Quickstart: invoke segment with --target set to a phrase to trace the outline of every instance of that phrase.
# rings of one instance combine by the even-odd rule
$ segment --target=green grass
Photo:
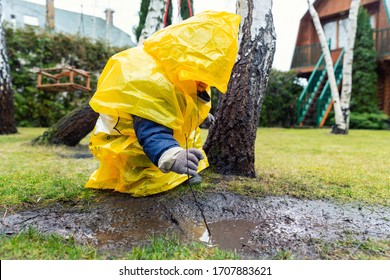
[[[240,259],[235,253],[221,250],[215,247],[209,247],[204,244],[194,242],[186,244],[182,242],[176,237],[171,238],[169,237],[152,238],[150,244],[144,247],[135,247],[130,255],[125,256],[126,259],[133,260],[213,260],[236,259]]]
[[[73,238],[65,238],[55,234],[43,234],[32,228],[28,229],[10,237],[4,235],[0,235],[0,256],[2,260],[10,260],[14,259],[23,260],[73,260],[96,259],[115,259],[138,260],[209,260],[238,259],[238,256],[231,252],[226,252],[214,247],[209,247],[200,243],[184,243],[177,237],[165,237],[151,238],[150,244],[134,247],[130,253],[120,252],[114,256],[104,252],[100,252],[94,247],[87,245],[78,245]]]
[[[361,260],[390,260],[390,240],[376,240],[374,241],[369,239],[363,240],[350,239],[345,241],[339,241],[328,243],[321,241],[320,240],[316,241],[316,251],[320,254],[321,259],[336,260],[346,259]]]
[[[67,238],[67,239],[55,234],[49,234],[45,235],[32,228],[26,230],[21,232],[17,235],[9,237],[0,234],[0,255],[2,260],[17,260],[43,260],[60,259],[69,260],[92,259],[96,259],[98,258],[96,249],[92,247],[78,245],[73,238]]]
[[[390,131],[351,130],[349,135],[333,135],[324,129],[262,129],[258,131],[256,143],[256,167],[258,179],[218,175],[208,170],[204,174],[204,183],[196,188],[198,192],[207,191],[229,190],[251,196],[278,195],[290,195],[301,198],[326,199],[350,202],[354,201],[372,204],[390,205]],[[84,139],[80,146],[73,148],[61,147],[31,146],[30,141],[42,133],[45,129],[31,128],[19,128],[19,134],[0,136],[0,205],[1,209],[38,206],[59,202],[73,201],[90,202],[99,196],[98,192],[83,188],[90,175],[98,167],[98,163],[94,158],[80,159],[72,157],[78,153],[87,153],[88,138]],[[113,258],[136,259],[225,259],[237,258],[234,254],[207,247],[201,244],[184,244],[174,238],[164,238],[152,239],[149,245],[134,248],[131,253],[124,253],[120,256],[109,256],[89,246],[78,246],[72,238],[67,239],[54,235],[44,235],[31,229],[14,236],[0,236],[0,258],[5,259],[104,259]],[[360,241],[352,240],[327,244],[318,241],[318,251],[324,259],[340,259],[345,258],[368,259],[389,258],[389,241]],[[275,255],[275,259],[288,259],[293,258],[292,252],[282,251]]]
[[[43,204],[61,201],[71,201],[83,199],[90,199],[93,195],[93,191],[83,188],[90,174],[95,170],[98,165],[96,161],[92,158],[82,159],[71,158],[74,154],[87,152],[86,143],[81,143],[80,147],[74,148],[70,148],[59,146],[48,147],[46,146],[31,146],[30,141],[34,138],[42,133],[44,129],[30,128],[19,128],[19,134],[0,136],[0,206],[7,207],[23,206],[34,204]]]
[[[331,135],[328,129],[294,129],[260,128],[256,142],[256,170],[258,175],[256,179],[237,177],[221,176],[206,170],[202,188],[213,189],[221,188],[252,196],[275,195],[288,195],[304,198],[318,199],[322,198],[343,201],[355,201],[373,204],[390,205],[390,131],[351,130],[349,135]],[[19,128],[19,134],[0,136],[0,206],[9,207],[67,201],[91,199],[97,193],[83,187],[91,174],[99,164],[94,158],[81,159],[71,158],[75,153],[87,153],[88,137],[82,141],[81,146],[74,148],[60,147],[31,146],[30,141],[42,133],[44,129],[32,128]]]
[[[358,201],[370,203],[378,203],[390,206],[390,131],[351,130],[349,135],[330,135],[329,130],[321,129],[296,130],[290,129],[260,129],[256,144],[256,165],[258,174],[276,194],[288,194],[300,197],[335,199],[345,201]]]
[[[277,195],[289,195],[301,198],[318,199],[327,199],[348,202],[354,201],[372,204],[390,205],[390,131],[360,130],[351,130],[349,135],[336,135],[330,134],[328,129],[292,129],[262,128],[258,130],[255,152],[257,179],[228,176],[219,176],[210,171],[206,172],[204,188],[221,188],[252,196]]]

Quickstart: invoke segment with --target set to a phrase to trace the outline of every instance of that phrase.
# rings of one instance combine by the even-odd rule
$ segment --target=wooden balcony
[[[317,44],[297,46],[295,49],[291,66],[291,69],[296,71],[303,75],[307,74],[312,72],[321,55],[321,47],[319,43]],[[374,33],[375,42],[375,46],[377,53],[377,58],[381,61],[386,60],[390,60],[390,27],[385,29],[375,30]],[[336,50],[332,50],[332,57],[339,57],[340,49]]]

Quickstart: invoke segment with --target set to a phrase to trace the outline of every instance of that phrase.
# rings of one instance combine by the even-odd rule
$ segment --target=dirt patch
[[[144,198],[135,198],[120,194],[109,195],[97,204],[88,206],[65,206],[57,204],[48,208],[29,210],[13,214],[7,214],[0,226],[0,233],[12,235],[29,226],[33,226],[46,233],[55,233],[65,236],[72,236],[80,242],[92,244],[100,249],[115,252],[131,249],[135,245],[143,245],[152,236],[176,234],[186,240],[204,242],[208,245],[230,250],[234,250],[245,258],[256,258],[263,259],[272,258],[279,250],[290,250],[296,258],[305,258],[314,259],[319,258],[315,248],[315,240],[330,242],[338,240],[356,239],[360,240],[373,239],[390,239],[390,208],[367,206],[356,204],[341,204],[332,202],[305,200],[288,197],[268,197],[256,199],[227,193],[207,193],[198,198],[203,209],[211,232],[209,236],[198,208],[191,195],[177,196],[163,194]]]

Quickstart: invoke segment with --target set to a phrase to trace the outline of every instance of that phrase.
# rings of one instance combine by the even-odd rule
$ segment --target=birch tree
[[[343,80],[341,98],[337,86],[334,73],[332,60],[329,49],[327,45],[326,39],[318,14],[309,0],[307,0],[309,7],[309,11],[311,15],[319,38],[326,63],[327,72],[332,94],[334,111],[335,113],[335,124],[332,129],[332,133],[337,134],[348,134],[350,110],[350,103],[352,87],[352,75],[353,53],[355,41],[357,24],[357,19],[358,11],[360,6],[361,0],[352,0],[349,12],[349,17],[348,21],[349,25],[348,31],[349,30],[347,42],[347,47],[345,48],[343,64]]]
[[[146,39],[151,35],[164,27],[164,17],[166,6],[166,1],[162,0],[150,0],[147,16],[146,16],[144,28],[143,28],[139,39],[138,42],[139,45],[142,45],[145,39]]]
[[[239,38],[239,51],[237,60],[233,68],[232,75],[226,94],[220,96],[218,108],[215,115],[217,121],[210,129],[204,148],[208,156],[210,164],[215,167],[216,172],[223,174],[241,175],[249,177],[256,177],[254,164],[255,160],[254,151],[256,135],[263,100],[274,56],[276,38],[272,14],[272,0],[238,0],[237,5],[237,14],[242,15]]]
[[[349,31],[347,45],[344,56],[343,67],[343,80],[341,98],[341,108],[346,126],[345,131],[341,131],[341,133],[348,134],[349,127],[350,111],[350,104],[352,88],[352,67],[353,63],[354,49],[356,34],[358,13],[361,1],[362,0],[352,0],[351,5],[349,12]]]
[[[10,69],[8,59],[6,44],[5,36],[3,27],[2,22],[2,17],[3,13],[1,0],[0,3],[0,134],[12,134],[17,132],[14,115],[14,111],[13,96],[11,78]]]
[[[309,12],[313,20],[313,23],[320,41],[322,51],[325,60],[327,73],[331,91],[333,101],[333,105],[335,116],[335,128],[331,131],[341,131],[346,129],[346,126],[341,109],[340,96],[334,72],[333,62],[324,31],[321,24],[318,14],[310,0],[306,0],[309,6]]]

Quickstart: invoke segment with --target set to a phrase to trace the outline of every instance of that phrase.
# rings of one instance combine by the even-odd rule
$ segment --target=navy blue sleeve
[[[158,167],[158,162],[162,154],[167,150],[171,148],[180,146],[173,136],[173,130],[164,126],[149,120],[133,115],[133,124],[136,136],[145,153],[152,162]]]

